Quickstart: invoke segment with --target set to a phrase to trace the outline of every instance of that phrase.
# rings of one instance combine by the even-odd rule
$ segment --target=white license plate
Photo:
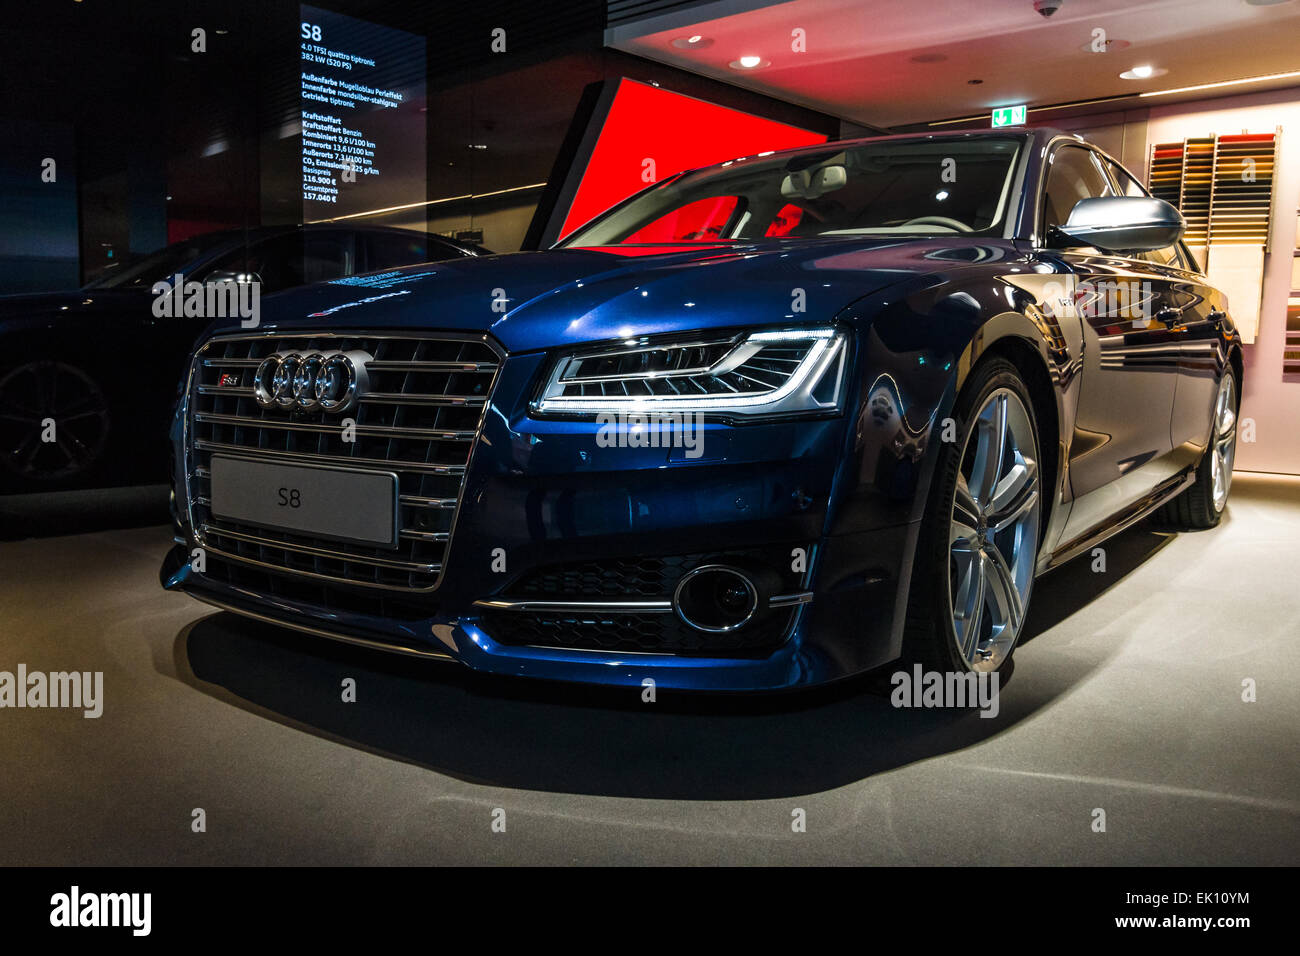
[[[343,468],[289,465],[215,456],[210,463],[211,511],[216,517],[257,526],[279,529],[333,540],[393,548],[398,544],[398,480],[396,474]]]

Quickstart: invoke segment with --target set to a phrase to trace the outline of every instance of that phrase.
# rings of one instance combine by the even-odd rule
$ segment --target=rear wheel
[[[1038,437],[1032,402],[1015,366],[996,357],[976,369],[954,408],[957,440],[942,445],[919,540],[910,592],[906,652],[910,658],[940,670],[989,672],[1001,670],[1008,662],[1020,636],[1027,615],[1038,552],[1042,511]]]
[[[1214,527],[1219,523],[1225,510],[1232,479],[1237,433],[1237,417],[1240,401],[1235,373],[1229,367],[1222,375],[1214,406],[1211,439],[1197,469],[1195,483],[1159,510],[1157,520],[1166,526],[1193,530]]]

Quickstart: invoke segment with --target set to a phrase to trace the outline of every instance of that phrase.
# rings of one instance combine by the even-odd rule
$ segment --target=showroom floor
[[[1300,693],[1300,480],[1238,475],[1228,519],[1217,532],[1162,536],[1141,525],[1108,543],[1105,574],[1081,560],[1039,581],[1029,633],[995,719],[948,712],[894,710],[876,681],[793,698],[640,702],[638,694],[474,680],[453,667],[378,656],[262,627],[158,589],[157,568],[171,533],[163,526],[0,542],[0,670],[103,670],[106,704],[98,721],[72,711],[0,711],[0,864],[297,863],[771,863],[1282,864],[1300,857]],[[356,678],[358,702],[341,703],[340,681]],[[1257,681],[1258,702],[1241,701],[1245,678]],[[806,833],[791,832],[794,810],[806,811]],[[206,833],[190,829],[195,807],[206,813]],[[1105,833],[1092,830],[1097,807],[1105,811]]]

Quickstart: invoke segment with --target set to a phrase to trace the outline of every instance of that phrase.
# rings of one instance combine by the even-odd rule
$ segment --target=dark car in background
[[[642,191],[547,251],[461,260],[381,277],[316,284],[277,298],[254,334],[217,322],[197,349],[173,423],[176,545],[161,568],[163,584],[221,608],[337,639],[510,675],[708,690],[767,690],[820,684],[908,658],[937,672],[996,673],[1009,663],[1026,621],[1035,578],[1155,511],[1177,528],[1217,525],[1229,495],[1242,376],[1241,335],[1182,240],[1184,220],[1101,150],[1058,130],[1008,130],[839,142],[744,158],[680,175]]]
[[[393,228],[316,225],[269,227],[215,232],[174,243],[151,255],[109,269],[81,289],[64,292],[0,296],[0,494],[166,480],[165,440],[167,413],[176,396],[176,378],[198,336],[212,319],[206,315],[156,316],[154,286],[182,274],[186,283],[257,282],[262,296],[310,283],[424,262],[483,255],[481,248],[421,232]]]

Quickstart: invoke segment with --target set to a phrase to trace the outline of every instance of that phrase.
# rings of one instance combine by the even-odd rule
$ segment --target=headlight
[[[534,412],[593,415],[604,412],[696,412],[740,416],[761,416],[835,411],[839,408],[843,385],[846,337],[843,331],[830,328],[772,330],[720,335],[697,334],[668,341],[643,340],[563,355],[555,362],[532,407]]]

